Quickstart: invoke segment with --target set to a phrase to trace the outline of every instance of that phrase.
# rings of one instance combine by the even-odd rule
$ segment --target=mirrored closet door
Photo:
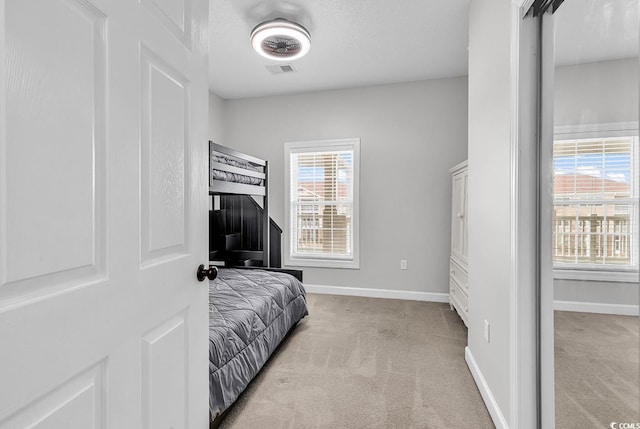
[[[640,423],[640,359],[638,294],[640,161],[638,136],[639,104],[639,0],[564,0],[543,25],[543,40],[552,40],[552,46],[543,42],[542,109],[553,109],[546,116],[553,129],[543,146],[540,189],[550,191],[542,205],[541,234],[542,269],[541,278],[541,337],[553,335],[553,360],[556,428],[601,428],[616,427],[623,422]]]

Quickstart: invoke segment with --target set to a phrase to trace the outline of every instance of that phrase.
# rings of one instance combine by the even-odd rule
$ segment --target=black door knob
[[[205,268],[205,265],[201,264],[198,268],[197,273],[197,277],[199,281],[204,281],[205,278],[208,278],[209,280],[213,280],[217,277],[218,271],[217,267],[213,265],[210,265],[209,268]]]

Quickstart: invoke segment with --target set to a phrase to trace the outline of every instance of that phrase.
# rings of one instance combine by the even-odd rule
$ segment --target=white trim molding
[[[360,245],[359,232],[359,196],[360,174],[360,138],[344,138],[338,139],[288,142],[284,142],[284,209],[285,219],[283,231],[283,257],[285,266],[298,267],[308,267],[360,269],[359,255]],[[294,254],[294,235],[292,222],[296,221],[295,215],[292,210],[293,202],[291,192],[292,179],[296,184],[297,171],[291,171],[291,165],[292,155],[311,152],[333,152],[335,151],[349,151],[353,152],[352,167],[352,188],[351,211],[351,254],[346,256],[339,255],[307,254]]]
[[[554,310],[562,311],[590,313],[634,316],[640,316],[640,305],[634,305],[612,304],[602,303],[571,301],[556,301],[554,303]]]
[[[602,123],[592,124],[583,124],[554,126],[554,137],[561,139],[598,138],[619,137],[625,137],[631,135],[638,135],[639,124],[636,120],[629,122]]]
[[[612,138],[630,138],[631,147],[630,168],[632,184],[637,178],[637,172],[634,167],[640,154],[638,147],[639,124],[636,120],[629,122],[599,123],[554,126],[554,142],[568,141],[583,140],[604,140]],[[620,264],[554,263],[554,279],[561,279],[612,282],[638,282],[638,249],[632,244],[631,248],[631,257],[628,264]],[[627,198],[606,197],[602,194],[596,198],[583,198],[554,200],[554,205],[569,206],[584,204],[588,205],[593,204],[618,204],[627,206],[632,220],[636,216],[638,203],[637,190],[632,185],[632,195]],[[632,237],[638,232],[631,229]],[[633,243],[638,241],[632,238],[631,242]],[[577,144],[574,148],[579,151]],[[554,160],[556,155],[554,151]]]
[[[511,107],[510,160],[511,164],[510,249],[511,256],[510,275],[509,377],[510,399],[503,407],[509,406],[510,424],[512,428],[527,429],[536,428],[538,418],[536,404],[537,393],[536,372],[538,358],[536,347],[536,267],[537,245],[536,224],[537,142],[537,111],[538,71],[536,59],[538,26],[536,19],[526,14],[534,1],[512,0],[511,9]],[[491,414],[497,424],[496,414],[502,419],[503,428],[508,426],[499,409]],[[488,408],[497,408],[497,404],[490,404],[486,394],[482,395]],[[483,378],[474,376],[480,388],[480,379],[486,384]]]
[[[449,293],[437,293],[416,291],[396,290],[369,288],[347,287],[340,286],[314,285],[304,283],[305,290],[309,293],[336,295],[393,299],[449,303]]]
[[[609,271],[605,270],[581,269],[577,268],[573,269],[556,268],[554,270],[554,279],[567,280],[597,281],[604,282],[631,283],[637,283],[639,274],[637,268],[633,270],[613,270]]]
[[[473,356],[469,347],[465,347],[465,359],[472,375],[494,424],[497,429],[509,429],[509,426],[493,394]]]

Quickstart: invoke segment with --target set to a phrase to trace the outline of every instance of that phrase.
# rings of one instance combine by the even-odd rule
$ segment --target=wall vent
[[[270,65],[264,66],[273,74],[278,74],[295,72],[296,71],[293,67],[293,66],[289,64],[284,64],[286,65]]]

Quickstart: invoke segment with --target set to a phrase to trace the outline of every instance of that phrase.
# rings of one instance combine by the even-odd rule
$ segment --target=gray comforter
[[[220,269],[217,279],[209,283],[210,393],[210,411],[212,419],[229,407],[255,376],[290,329],[300,320],[308,314],[304,287],[296,278],[287,274],[260,270]]]

